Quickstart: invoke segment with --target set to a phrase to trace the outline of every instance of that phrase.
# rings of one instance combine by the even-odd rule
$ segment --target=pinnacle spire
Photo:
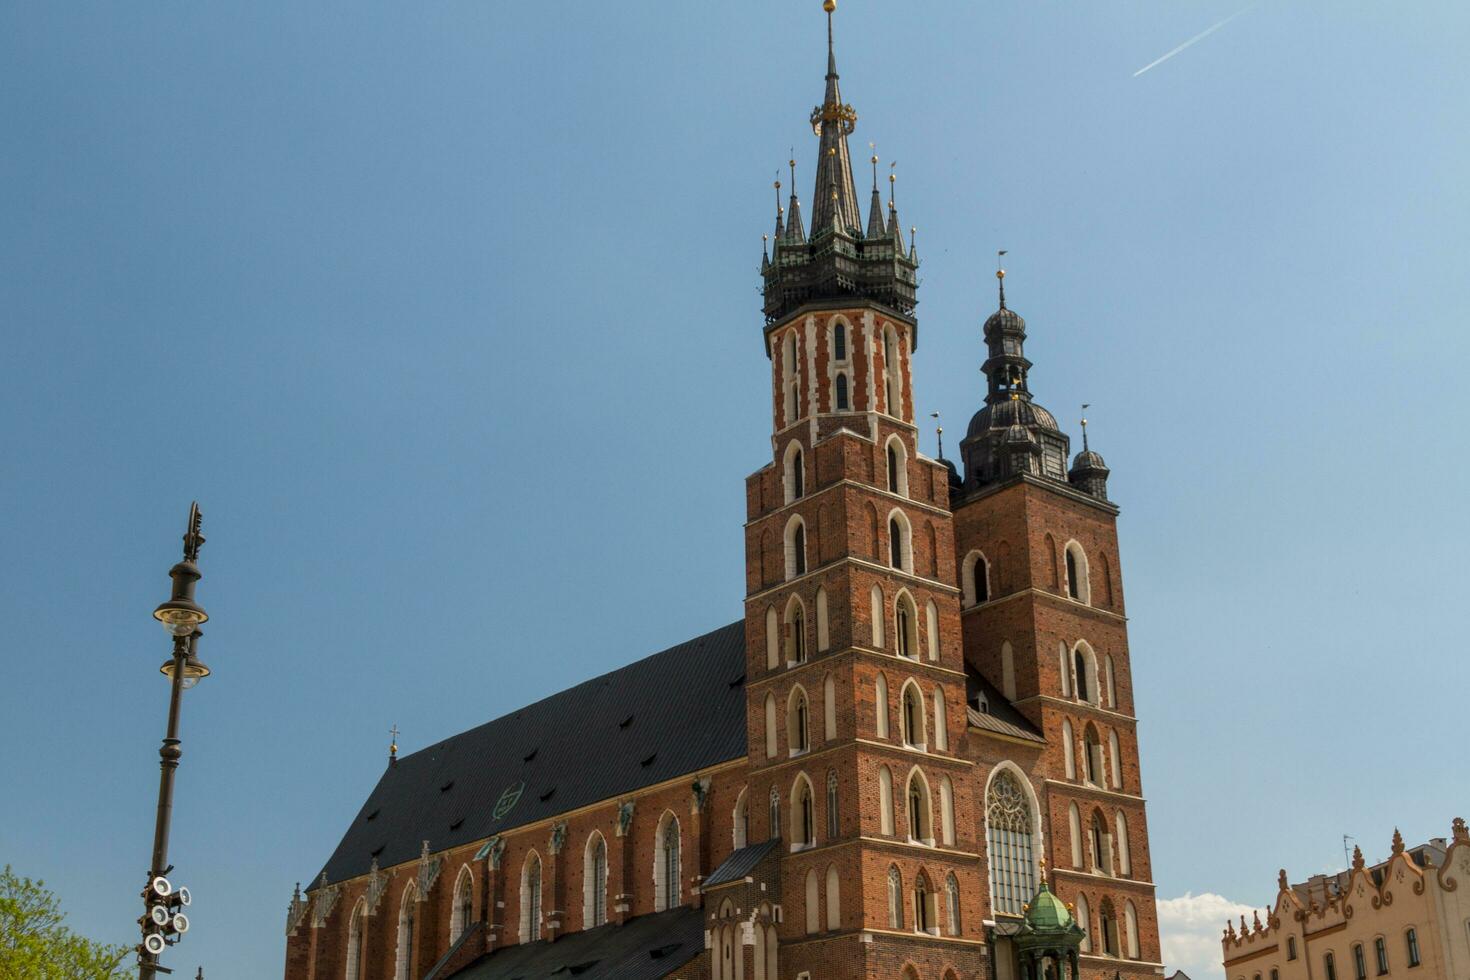
[[[796,161],[793,155],[789,160],[789,165],[791,173],[791,192],[787,218],[786,233],[787,238],[797,241],[804,241],[806,237],[802,219],[799,201],[795,192],[796,187],[795,172]]]
[[[813,235],[828,231],[856,231],[862,227],[857,205],[847,138],[854,129],[857,116],[851,105],[842,102],[836,65],[832,26],[832,14],[835,9],[835,0],[827,0],[824,4],[828,19],[828,62],[823,103],[812,110],[810,121],[814,132],[819,138],[818,168],[813,199]]]
[[[875,152],[870,159],[873,171],[873,178],[872,191],[866,237],[870,239],[875,239],[883,237],[885,232],[882,210],[882,204],[877,181],[877,169],[878,157]]]

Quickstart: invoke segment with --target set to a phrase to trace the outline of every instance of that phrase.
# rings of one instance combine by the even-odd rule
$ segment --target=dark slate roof
[[[978,695],[983,693],[989,712],[980,712],[971,707],[967,708],[967,718],[971,726],[1006,736],[1042,743],[1046,741],[1044,737],[1026,717],[992,684],[967,664],[967,700],[973,703]]]
[[[425,839],[435,853],[746,755],[745,648],[742,620],[586,682],[405,757],[388,767],[322,870],[330,884],[366,873],[374,856],[384,868],[416,858]],[[523,785],[518,801],[497,819],[494,812],[503,794]]]
[[[502,948],[484,956],[453,974],[451,980],[561,980],[574,977],[584,980],[660,980],[689,963],[704,950],[702,910],[681,907],[675,910],[638,917],[620,926],[614,924],[561,936],[553,943],[544,941]]]
[[[780,842],[779,837],[757,844],[748,846],[735,851],[702,883],[701,888],[705,889],[742,879],[752,871],[766,855],[772,851]]]

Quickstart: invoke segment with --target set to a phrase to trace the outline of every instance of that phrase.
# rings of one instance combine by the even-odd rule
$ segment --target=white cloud
[[[1208,893],[1197,895],[1186,893],[1183,897],[1159,900],[1157,904],[1163,961],[1168,974],[1181,968],[1193,980],[1223,980],[1221,937],[1227,920],[1238,919],[1241,914],[1250,915],[1253,907],[1232,901],[1218,894]]]

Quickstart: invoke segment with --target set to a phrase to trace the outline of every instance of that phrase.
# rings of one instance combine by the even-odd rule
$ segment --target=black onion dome
[[[985,333],[988,337],[993,331],[1003,329],[1025,331],[1025,321],[1018,313],[1005,307],[1001,307],[987,318],[983,328]]]
[[[1057,432],[1061,432],[1055,418],[1048,410],[1032,401],[1020,398],[1000,402],[994,405],[987,405],[974,415],[967,432],[967,439],[979,436],[992,429],[1004,429],[1015,424]]]
[[[1086,470],[1107,470],[1107,466],[1100,454],[1090,450],[1085,450],[1076,456],[1070,469],[1074,472]]]

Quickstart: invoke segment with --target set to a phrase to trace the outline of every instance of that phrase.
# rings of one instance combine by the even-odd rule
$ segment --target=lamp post
[[[201,532],[202,518],[197,503],[191,504],[182,560],[171,568],[172,589],[170,598],[158,606],[153,615],[172,636],[173,654],[159,669],[170,681],[170,698],[166,734],[159,752],[161,769],[152,859],[143,894],[145,913],[139,920],[143,938],[138,948],[140,980],[150,980],[158,973],[172,972],[158,965],[158,955],[188,929],[188,918],[179,910],[192,902],[187,888],[175,888],[166,877],[173,867],[167,861],[168,842],[172,810],[174,777],[181,755],[178,733],[182,691],[191,688],[211,672],[197,657],[198,641],[202,634],[198,627],[208,620],[208,614],[194,599],[194,587],[201,577],[197,564],[199,547],[205,542]]]

